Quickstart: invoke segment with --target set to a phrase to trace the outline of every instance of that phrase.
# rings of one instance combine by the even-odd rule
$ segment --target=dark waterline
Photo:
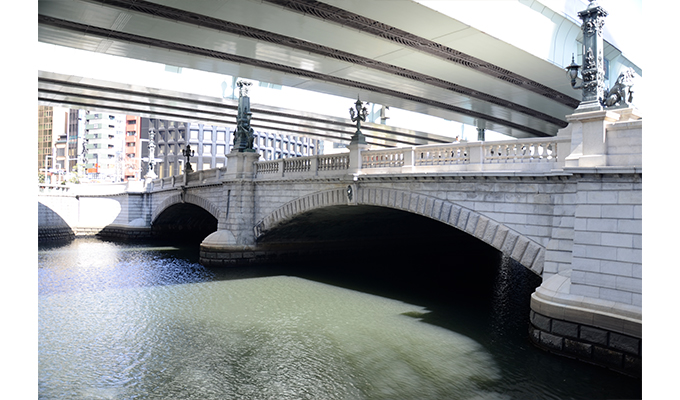
[[[507,399],[641,399],[641,381],[595,366],[546,353],[532,346],[528,339],[529,297],[541,279],[511,260],[492,255],[486,262],[496,263],[496,268],[454,268],[471,262],[463,253],[455,262],[432,253],[430,263],[422,263],[422,253],[375,256],[360,254],[334,260],[302,260],[294,265],[275,265],[221,269],[204,267],[198,264],[198,246],[177,245],[172,247],[155,244],[131,244],[107,243],[92,239],[79,239],[66,245],[39,246],[39,296],[107,290],[123,290],[127,288],[177,285],[281,276],[292,276],[397,300],[423,307],[423,311],[409,316],[424,322],[470,337],[483,346],[493,357],[500,369],[502,378],[486,384],[490,392],[500,393]],[[78,268],[70,263],[73,252],[80,252],[89,245],[101,246],[114,254],[115,264],[99,269],[94,268],[101,254],[92,254],[92,260],[80,258],[83,265]],[[364,260],[352,264],[348,259]],[[447,268],[446,263],[453,263],[454,267]]]

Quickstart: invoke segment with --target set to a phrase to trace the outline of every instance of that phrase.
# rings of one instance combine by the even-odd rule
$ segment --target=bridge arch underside
[[[273,227],[258,238],[257,247],[268,252],[278,252],[294,255],[290,260],[307,272],[317,268],[319,276],[342,276],[355,282],[365,278],[369,282],[381,281],[386,285],[403,285],[412,289],[417,287],[450,297],[474,298],[481,302],[491,299],[501,270],[513,270],[514,277],[523,276],[522,283],[533,283],[532,291],[540,282],[540,277],[485,242],[461,230],[433,219],[398,209],[368,205],[336,205],[303,212]]]
[[[152,237],[156,239],[160,239],[168,241],[186,243],[200,243],[204,238],[217,230],[218,220],[212,213],[197,205],[189,203],[176,203],[168,206],[158,213],[158,214],[152,222]]]
[[[289,220],[302,220],[309,219],[308,212],[313,211],[312,215],[325,213],[324,208],[331,207],[330,213],[340,210],[339,206],[358,207],[357,214],[362,214],[362,210],[369,209],[376,213],[385,211],[400,212],[405,219],[412,215],[434,222],[433,227],[445,226],[452,229],[462,238],[474,238],[473,244],[481,241],[540,276],[543,271],[545,248],[527,237],[481,214],[450,202],[437,199],[433,197],[399,190],[376,188],[358,188],[353,184],[349,188],[355,193],[354,200],[344,198],[344,190],[336,189],[312,194],[286,204],[264,218],[255,226],[256,234],[260,243],[271,240],[264,237],[266,233],[282,224],[290,224]],[[373,238],[385,234],[391,228],[381,229],[369,238]],[[408,224],[403,224],[401,228],[406,227],[406,231],[411,231]],[[340,224],[347,223],[344,219],[333,223]],[[306,235],[298,229],[298,233],[301,237]],[[418,233],[423,234],[428,232],[421,229]],[[371,212],[363,212],[364,218]],[[323,237],[323,232],[318,232],[319,237]],[[292,241],[295,235],[289,235]],[[355,236],[360,233],[354,230]],[[449,246],[448,242],[443,246]]]

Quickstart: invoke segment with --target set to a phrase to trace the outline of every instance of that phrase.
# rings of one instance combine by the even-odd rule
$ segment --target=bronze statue
[[[615,84],[608,90],[605,91],[603,103],[605,107],[621,106],[626,107],[632,104],[633,94],[632,88],[635,75],[633,68],[627,68],[621,72],[617,79]]]
[[[239,99],[237,117],[237,127],[234,133],[234,139],[232,152],[255,152],[253,147],[254,137],[254,130],[250,126],[250,121],[252,114],[250,111],[250,100],[248,96],[248,88],[252,83],[238,80],[237,85],[239,88]]]

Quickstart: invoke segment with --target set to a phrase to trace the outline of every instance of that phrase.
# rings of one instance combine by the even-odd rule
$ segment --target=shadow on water
[[[165,285],[222,280],[234,280],[278,276],[292,276],[396,300],[423,307],[426,311],[407,315],[422,321],[472,338],[491,353],[504,377],[487,389],[517,399],[641,399],[641,382],[599,367],[549,354],[534,347],[528,337],[530,295],[541,282],[540,278],[524,267],[485,244],[457,230],[420,218],[401,218],[414,233],[404,236],[377,214],[371,221],[377,227],[374,231],[363,225],[361,236],[348,240],[349,235],[340,235],[344,241],[341,247],[284,263],[265,265],[222,268],[209,268],[198,264],[199,244],[194,241],[148,240],[134,244],[126,243],[117,262],[117,279],[126,285]],[[134,269],[134,246],[144,249],[154,249],[153,262],[140,272]],[[104,275],[89,279],[98,290],[114,279]],[[342,223],[320,220],[325,223],[333,223],[336,230],[342,231]],[[96,245],[97,240],[76,242]],[[96,254],[97,262],[102,262],[102,254]],[[308,235],[319,235],[313,230],[308,230]],[[58,246],[42,248],[56,250]],[[391,231],[395,234],[377,234]]]

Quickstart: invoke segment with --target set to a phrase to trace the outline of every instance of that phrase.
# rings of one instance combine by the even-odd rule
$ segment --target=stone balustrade
[[[512,172],[545,172],[563,167],[565,158],[569,154],[570,139],[566,137],[552,137],[490,142],[467,142],[442,145],[427,145],[362,151],[360,173],[365,174],[416,172],[454,172],[473,171],[477,172],[485,170],[499,171],[505,169]],[[305,174],[315,176],[321,173],[346,173],[349,169],[349,153],[334,154],[256,162],[256,177],[261,178],[291,176],[298,178]]]
[[[339,171],[345,174],[349,167],[349,157],[348,153],[339,153],[341,154],[318,155],[305,157],[287,158],[269,161],[265,161],[257,162],[255,171],[258,178],[279,178],[285,176],[293,176],[298,177],[302,175],[309,175],[313,176],[320,175],[337,173]]]
[[[70,185],[50,184],[46,184],[38,183],[38,194],[64,194],[70,191]]]
[[[430,145],[377,150],[363,151],[361,156],[362,162],[361,170],[362,174],[383,173],[416,172],[455,172],[492,170],[496,171],[505,170],[515,172],[545,172],[563,167],[565,159],[570,150],[570,139],[566,137],[554,137],[552,138],[539,138],[491,142],[466,142],[443,145]]]

